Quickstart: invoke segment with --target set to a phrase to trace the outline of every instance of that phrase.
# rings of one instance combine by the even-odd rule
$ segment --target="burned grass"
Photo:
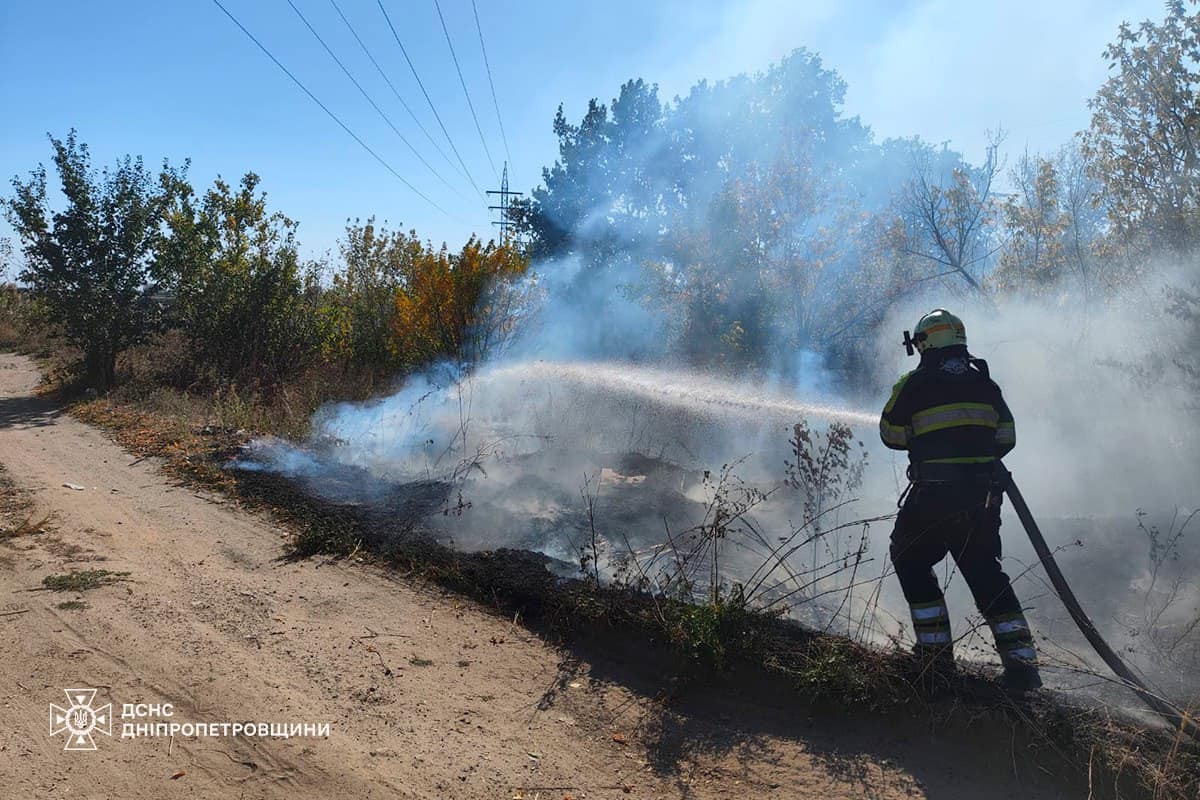
[[[270,512],[294,532],[288,558],[355,556],[472,598],[568,648],[620,639],[622,649],[635,646],[641,658],[661,659],[670,686],[766,683],[790,688],[790,699],[775,699],[835,715],[853,711],[926,720],[932,726],[1018,750],[1046,769],[1066,773],[1096,796],[1152,797],[1156,800],[1191,800],[1200,795],[1200,748],[1179,734],[1147,728],[1098,708],[1077,707],[1048,692],[1019,698],[1005,693],[988,671],[968,666],[932,693],[907,653],[870,648],[843,637],[815,632],[726,596],[702,605],[654,595],[626,586],[597,585],[592,579],[560,579],[547,570],[548,557],[525,550],[455,551],[441,544],[419,523],[431,497],[449,498],[449,487],[426,486],[388,505],[332,503],[277,474],[226,469],[250,437],[246,432],[186,424],[123,403],[95,400],[71,407],[77,417],[101,427],[141,457],[162,457],[164,471],[182,482],[222,492],[237,504]]]

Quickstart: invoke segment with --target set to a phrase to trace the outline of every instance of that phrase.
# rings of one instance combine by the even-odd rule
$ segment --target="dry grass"
[[[618,634],[652,648],[664,644],[681,655],[676,667],[685,680],[711,680],[722,673],[757,674],[787,681],[808,704],[840,711],[848,707],[926,715],[934,725],[988,718],[989,729],[1016,731],[1033,759],[1044,751],[1054,752],[1088,781],[1094,796],[1146,797],[1155,800],[1193,800],[1200,795],[1200,750],[1192,743],[1111,715],[1104,709],[1072,707],[1049,695],[1021,701],[1003,693],[989,675],[967,669],[932,703],[907,654],[870,649],[842,637],[811,632],[770,615],[656,598],[629,586],[606,587],[583,581],[560,582],[547,572],[539,555],[514,551],[459,553],[435,544],[408,525],[316,501],[276,475],[229,472],[222,467],[254,433],[306,432],[307,416],[329,387],[274,395],[204,395],[189,389],[145,382],[129,384],[101,399],[71,405],[72,414],[101,427],[136,455],[163,457],[165,470],[174,477],[226,493],[238,503],[269,510],[295,531],[295,556],[355,554],[423,578],[519,617],[528,625],[557,640]],[[686,651],[698,642],[720,647],[720,658],[695,658]]]
[[[221,380],[197,367],[194,355],[179,331],[155,335],[150,340],[123,353],[118,362],[119,384],[106,395],[111,403],[127,404],[188,426],[251,431],[295,438],[307,435],[312,412],[327,402],[366,398],[387,390],[391,386],[390,380],[368,370],[356,370],[327,363],[292,376],[282,384],[267,386],[236,384]]]
[[[47,513],[35,513],[29,495],[16,487],[4,467],[0,464],[0,541],[7,542],[23,537],[47,532],[51,522],[51,515]]]
[[[51,519],[51,514],[31,515],[13,525],[7,524],[0,526],[0,539],[13,539],[32,534],[44,533]]]

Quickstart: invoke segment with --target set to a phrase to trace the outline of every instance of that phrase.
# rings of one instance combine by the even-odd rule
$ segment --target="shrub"
[[[161,271],[171,276],[175,293],[174,320],[189,338],[198,357],[223,379],[274,386],[285,376],[303,368],[319,354],[323,333],[317,313],[321,292],[314,270],[301,270],[295,239],[296,223],[277,212],[268,214],[265,193],[256,194],[259,177],[247,172],[236,191],[219,178],[197,206],[190,186],[178,181],[174,184],[167,222],[170,232],[157,261]]]
[[[490,242],[485,245],[472,237],[459,253],[450,255],[444,247],[440,251],[423,250],[413,262],[401,288],[395,293],[394,351],[403,364],[421,365],[444,359],[475,363],[506,343],[527,309],[530,294],[519,282],[528,269],[528,260],[513,247]]]
[[[26,265],[19,277],[31,287],[52,318],[61,325],[69,341],[81,349],[89,385],[104,390],[114,382],[117,355],[155,329],[159,311],[153,255],[170,184],[182,184],[182,176],[164,167],[164,174],[173,176],[158,186],[140,158],[123,157],[111,170],[94,171],[87,146],[78,142],[73,129],[64,140],[50,139],[66,205],[60,213],[49,210],[46,168],[38,166],[27,181],[13,180],[15,196],[5,201],[7,215],[21,241]]]

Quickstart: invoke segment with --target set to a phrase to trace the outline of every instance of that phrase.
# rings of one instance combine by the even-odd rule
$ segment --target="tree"
[[[1059,151],[1056,162],[1060,185],[1060,204],[1069,221],[1065,245],[1070,268],[1082,285],[1085,299],[1090,299],[1096,289],[1112,282],[1113,276],[1110,266],[1100,261],[1097,251],[1107,229],[1107,208],[1102,185],[1092,175],[1078,139]]]
[[[1113,72],[1089,104],[1093,113],[1090,127],[1084,134],[1083,145],[1092,173],[1105,187],[1112,225],[1120,237],[1183,254],[1197,247],[1200,237],[1200,11],[1189,15],[1184,0],[1169,0],[1166,19],[1159,25],[1147,20],[1135,28],[1126,23],[1121,25],[1117,39],[1104,51]]]
[[[602,268],[617,249],[628,250],[641,239],[654,238],[666,212],[663,202],[669,202],[676,159],[671,157],[657,87],[639,79],[624,83],[610,108],[593,98],[579,124],[568,123],[560,104],[552,126],[559,141],[559,157],[552,166],[543,170],[543,185],[534,189],[529,201],[518,201],[511,212],[519,232],[528,235],[534,257],[582,256],[591,267]]]
[[[12,269],[13,255],[14,252],[11,239],[7,237],[0,237],[0,285],[6,285],[11,282],[10,273]]]
[[[1172,362],[1179,371],[1182,385],[1187,389],[1194,406],[1200,406],[1194,399],[1200,396],[1200,322],[1200,282],[1196,282],[1190,287],[1168,287],[1167,291],[1168,301],[1167,312],[1180,322],[1182,330],[1181,343],[1171,355]]]
[[[1044,288],[1059,280],[1067,269],[1066,236],[1071,227],[1071,218],[1061,205],[1061,187],[1058,171],[1053,160],[1030,155],[1026,153],[1011,174],[1016,191],[1005,199],[1002,208],[1003,223],[1008,239],[1001,253],[994,277],[998,285],[1007,289]]]
[[[520,283],[528,268],[528,259],[509,245],[483,244],[473,236],[459,253],[451,255],[444,247],[437,251],[424,248],[412,264],[412,270],[394,296],[395,309],[393,345],[402,364],[420,367],[439,359],[452,359],[465,364],[478,363],[507,341],[524,315],[528,295]]]
[[[995,222],[995,210],[991,192],[994,179],[1001,169],[997,151],[1004,136],[998,133],[989,137],[984,163],[976,168],[964,163],[948,149],[934,151],[913,142],[913,175],[899,195],[897,212],[904,223],[904,240],[899,244],[902,251],[936,265],[937,272],[926,277],[949,277],[960,279],[974,294],[985,295],[981,272],[995,252],[990,235]]]
[[[1084,160],[1077,147],[1067,145],[1052,157],[1024,154],[1010,174],[1014,192],[1006,197],[1001,207],[1003,243],[995,272],[989,277],[994,286],[1006,290],[1044,290],[1051,286],[1064,287],[1068,282],[1082,291],[1085,300],[1091,298],[1099,283],[1112,278],[1110,266],[1097,258],[1097,249],[1105,229],[1103,201],[1099,184],[1089,174]]]
[[[799,48],[763,73],[693,86],[688,95],[665,104],[659,99],[657,87],[640,79],[626,82],[609,106],[593,98],[578,125],[570,123],[560,106],[552,127],[560,145],[557,161],[543,171],[543,184],[513,210],[520,232],[529,237],[534,257],[574,255],[582,258],[586,267],[602,269],[617,259],[658,259],[670,257],[679,240],[693,237],[696,229],[711,223],[710,206],[733,181],[751,180],[772,169],[783,152],[807,161],[818,173],[845,171],[869,144],[869,133],[856,118],[843,118],[840,112],[846,86],[834,72],[825,68],[817,55]]]
[[[609,106],[592,99],[578,124],[569,123],[560,107],[553,126],[559,141],[559,157],[515,215],[535,257],[573,256],[582,264],[572,290],[592,305],[624,289],[639,290],[647,305],[672,323],[673,342],[664,343],[693,363],[739,368],[764,366],[801,340],[804,347],[832,327],[831,285],[848,276],[861,198],[889,194],[864,187],[879,178],[869,134],[857,119],[841,116],[845,84],[813,54],[799,49],[762,73],[695,85],[686,96],[663,104],[655,86],[639,79],[625,83]]]
[[[807,154],[793,156],[786,146],[775,160],[730,183],[712,202],[707,226],[698,226],[679,249],[668,270],[659,265],[660,280],[654,289],[661,299],[674,294],[665,305],[680,316],[677,348],[693,364],[735,367],[775,367],[778,374],[792,377],[796,352],[821,350],[832,343],[829,336],[851,310],[840,300],[850,300],[858,283],[854,259],[848,258],[858,234],[858,213],[827,172],[815,168]]]
[[[61,212],[50,211],[47,190],[47,172],[41,164],[26,182],[13,178],[14,196],[5,200],[5,211],[20,239],[26,265],[19,275],[39,297],[51,318],[62,325],[67,339],[81,349],[88,385],[103,390],[114,384],[117,354],[141,340],[157,325],[160,307],[154,298],[159,286],[153,259],[168,196],[139,158],[125,157],[98,173],[93,169],[87,145],[79,142],[73,129],[63,141],[50,137],[55,163],[66,205]],[[164,163],[164,173],[181,178],[182,173],[172,173]]]
[[[395,334],[395,294],[405,286],[426,249],[414,232],[393,232],[378,226],[373,217],[364,223],[347,223],[345,238],[339,246],[345,269],[335,277],[329,294],[334,317],[335,347],[344,351],[353,365],[389,372],[404,366],[397,361],[393,338]]]
[[[219,178],[198,205],[187,183],[174,181],[169,194],[173,202],[166,218],[170,233],[158,261],[160,273],[170,275],[175,294],[176,321],[189,338],[199,358],[225,378],[259,383],[268,388],[318,354],[321,338],[315,301],[320,289],[313,274],[302,274],[295,239],[296,223],[279,213],[267,211],[265,193],[256,193],[259,177],[247,172],[236,190]]]

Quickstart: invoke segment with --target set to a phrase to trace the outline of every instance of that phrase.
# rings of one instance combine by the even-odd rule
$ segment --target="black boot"
[[[1002,681],[1006,688],[1015,692],[1026,692],[1038,689],[1043,686],[1039,671],[1035,664],[1019,661],[1014,659],[1005,663]]]
[[[1026,692],[1042,687],[1042,683],[1037,666],[1037,655],[1031,631],[1024,614],[1019,611],[998,614],[988,620],[994,634],[997,650],[1004,668],[1003,683],[1005,687],[1015,692]]]

